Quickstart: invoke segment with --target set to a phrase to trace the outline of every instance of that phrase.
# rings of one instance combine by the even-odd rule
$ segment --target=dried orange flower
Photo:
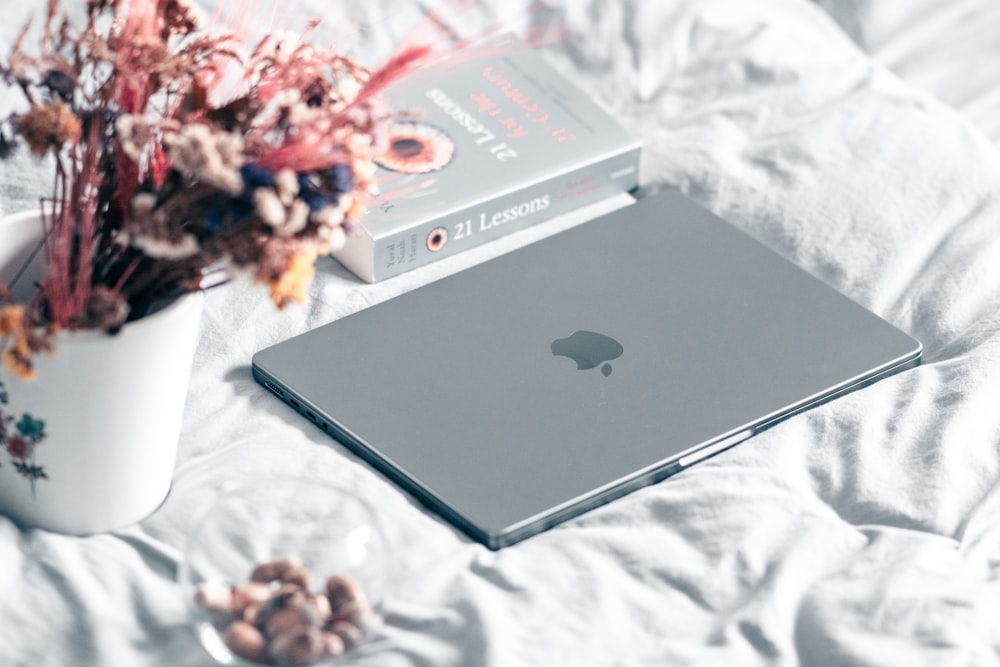
[[[36,373],[30,358],[23,356],[17,349],[11,348],[2,351],[2,365],[8,369],[14,376],[22,380],[31,381],[35,379]]]
[[[315,272],[314,265],[316,258],[315,254],[310,252],[297,252],[290,257],[284,271],[272,279],[268,281],[268,285],[271,299],[281,308],[293,301],[298,302],[304,301],[306,291],[312,280]]]
[[[25,309],[23,305],[17,304],[11,304],[0,307],[0,340],[13,337],[13,345],[3,351],[0,357],[1,363],[17,377],[26,380],[33,380],[35,373],[30,358],[31,349],[28,331],[25,325]]]
[[[16,118],[21,133],[32,153],[43,157],[50,148],[57,153],[66,144],[77,144],[82,136],[82,125],[80,120],[61,99],[52,103],[34,107]]]
[[[19,304],[9,304],[4,306],[0,307],[0,336],[4,337],[14,335],[23,328],[24,306]]]

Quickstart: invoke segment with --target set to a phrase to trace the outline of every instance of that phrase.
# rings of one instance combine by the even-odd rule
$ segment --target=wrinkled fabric
[[[932,0],[912,0],[905,2],[890,0],[816,0],[873,59],[899,75],[909,83],[925,90],[957,110],[995,143],[1000,142],[1000,5],[990,0],[954,0],[947,2]]]
[[[563,7],[566,33],[548,52],[553,64],[617,115],[644,143],[640,196],[674,186],[920,340],[924,347],[924,364],[800,415],[666,481],[645,488],[498,553],[472,543],[254,383],[248,367],[254,351],[387,298],[584,217],[579,214],[377,285],[363,285],[333,261],[322,261],[307,305],[276,313],[260,289],[237,283],[208,293],[172,490],[163,507],[136,527],[97,537],[74,538],[18,529],[0,517],[0,662],[11,665],[208,665],[188,623],[187,601],[174,578],[197,517],[225,482],[281,475],[316,475],[348,485],[376,507],[393,552],[385,628],[356,665],[409,665],[1000,665],[1000,409],[1000,153],[986,132],[924,87],[890,71],[858,45],[859,28],[805,0],[602,1],[582,0]],[[402,0],[386,0],[371,8],[373,29],[358,32],[359,51],[382,54],[408,28]],[[3,212],[21,209],[44,190],[3,167],[0,197]],[[498,2],[441,14],[466,32],[504,18]],[[297,4],[296,13],[308,17],[321,4]]]

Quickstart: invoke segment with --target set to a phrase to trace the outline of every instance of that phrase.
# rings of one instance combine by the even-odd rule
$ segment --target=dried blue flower
[[[248,163],[240,167],[240,173],[244,181],[245,191],[249,192],[258,187],[275,187],[275,181],[274,172],[252,163]]]
[[[220,233],[224,227],[225,214],[224,210],[216,208],[208,208],[206,211],[205,224],[205,232],[210,236],[214,236]]]
[[[226,222],[231,219],[240,220],[248,218],[254,211],[252,192],[248,190],[235,197],[222,192],[214,193],[205,199],[202,206],[204,216],[201,220],[202,225],[196,233],[201,238],[216,236],[225,230]]]
[[[313,173],[301,173],[297,175],[299,188],[298,198],[308,205],[310,212],[315,212],[323,209],[329,206],[336,205],[337,199],[323,192],[323,183],[317,174]]]
[[[310,212],[315,212],[336,204],[338,200],[330,198],[318,193],[310,191],[300,191],[298,198],[308,205]]]
[[[236,220],[242,220],[250,218],[253,214],[255,210],[255,206],[253,200],[251,191],[245,191],[243,195],[229,198],[229,210]]]
[[[322,209],[328,206],[332,203],[329,197],[324,195],[319,189],[318,179],[312,178],[305,174],[300,174],[298,178],[299,188],[299,192],[297,198],[306,203],[311,213]]]
[[[42,81],[42,85],[47,88],[54,94],[58,96],[64,101],[69,102],[73,95],[74,83],[70,76],[60,70],[53,69],[48,71]]]
[[[353,173],[350,167],[344,164],[336,164],[330,170],[334,190],[339,193],[348,193],[353,191],[355,187]]]

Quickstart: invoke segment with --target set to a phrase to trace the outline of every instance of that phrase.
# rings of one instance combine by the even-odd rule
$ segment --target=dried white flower
[[[150,193],[140,192],[133,197],[131,203],[132,215],[137,218],[151,214],[156,204],[156,196]]]
[[[349,197],[342,197],[339,206],[327,206],[310,214],[310,220],[317,225],[316,237],[326,246],[325,253],[335,252],[345,246],[347,238],[343,224],[346,219],[345,214],[349,204],[345,207],[344,202]]]
[[[152,129],[141,115],[127,114],[119,117],[115,123],[115,132],[124,153],[134,161],[139,162],[147,146],[153,137]]]
[[[284,225],[287,216],[287,212],[278,195],[273,189],[261,187],[254,190],[253,196],[255,211],[259,218],[266,224],[276,229]]]
[[[340,225],[344,220],[344,210],[338,206],[326,206],[321,209],[312,213],[310,219],[318,225],[322,227],[331,227]]]
[[[286,206],[290,206],[299,192],[299,188],[298,177],[292,169],[286,168],[278,171],[274,177],[277,193],[282,203]]]
[[[192,234],[184,234],[176,240],[170,240],[160,237],[141,235],[135,235],[132,239],[132,244],[140,249],[150,257],[176,260],[188,258],[198,253],[200,248],[197,240]]]
[[[323,227],[319,232],[319,236],[326,244],[328,248],[327,252],[335,252],[341,249],[346,245],[347,237],[343,225]]]
[[[125,240],[151,257],[175,260],[188,258],[197,254],[200,250],[198,239],[193,235],[184,231],[164,211],[156,209],[157,197],[151,193],[141,192],[134,195],[130,203],[133,218],[126,232],[117,241]]]
[[[215,147],[221,160],[224,165],[238,169],[243,161],[244,140],[240,135],[228,132],[217,132],[213,134],[215,141]]]
[[[198,123],[184,126],[178,133],[169,135],[163,139],[168,157],[176,168],[189,177],[196,178],[234,194],[240,193],[243,188],[243,180],[239,171],[243,158],[243,138],[235,134],[215,130],[205,125]]]
[[[293,235],[303,230],[308,222],[309,214],[309,207],[303,200],[297,199],[293,201],[288,213],[285,225],[276,230],[280,235],[289,236]]]
[[[278,192],[271,188],[257,188],[254,192],[253,199],[257,216],[280,236],[291,236],[305,229],[310,217],[309,205],[301,199],[293,199],[290,205],[286,207],[281,200]]]

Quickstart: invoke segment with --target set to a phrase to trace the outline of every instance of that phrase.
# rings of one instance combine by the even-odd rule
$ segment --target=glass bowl
[[[197,524],[188,543],[178,577],[189,603],[197,636],[210,656],[221,665],[330,665],[364,650],[379,630],[383,602],[389,578],[387,545],[371,507],[348,488],[311,480],[270,478],[225,486]]]

